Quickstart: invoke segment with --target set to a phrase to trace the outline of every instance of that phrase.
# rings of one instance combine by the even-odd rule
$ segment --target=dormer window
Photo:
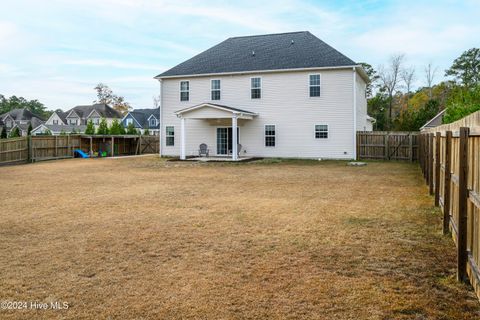
[[[77,119],[69,119],[69,124],[72,125],[77,125]]]
[[[150,120],[150,127],[152,127],[156,126],[156,119],[152,117]]]

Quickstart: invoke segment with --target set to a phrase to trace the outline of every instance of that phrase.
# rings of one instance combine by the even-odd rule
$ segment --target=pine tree
[[[20,137],[21,133],[20,135],[20,131],[18,127],[15,127],[15,128],[11,130],[9,137],[11,138]]]
[[[31,136],[31,132],[33,129],[31,123],[29,123],[28,130],[27,131],[27,135],[30,136]]]
[[[87,122],[87,126],[85,130],[85,134],[88,135],[94,135],[95,133],[95,128],[92,120],[91,119]],[[75,129],[72,129],[72,133],[76,132],[75,131]]]
[[[99,126],[97,130],[97,134],[100,135],[108,135],[109,133],[109,129],[105,118],[102,118],[100,122]]]
[[[127,127],[127,134],[132,135],[136,135],[137,133],[137,131],[133,124],[134,123],[129,123]]]
[[[110,134],[113,135],[117,135],[121,134],[121,130],[122,126],[116,118],[112,123],[110,129]]]

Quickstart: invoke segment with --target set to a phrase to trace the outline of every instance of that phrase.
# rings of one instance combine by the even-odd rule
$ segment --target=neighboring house
[[[135,109],[132,111],[128,112],[122,120],[122,124],[126,129],[131,122],[136,129],[140,131],[143,134],[145,131],[145,129],[149,129],[150,135],[159,135],[159,116],[160,108],[154,109]]]
[[[122,120],[122,114],[118,111],[106,104],[94,104],[92,105],[85,105],[77,106],[65,112],[58,110],[53,113],[45,123],[47,125],[73,126],[77,126],[79,130],[74,130],[79,131],[81,127],[87,124],[91,119],[96,127],[99,125],[101,118],[105,118],[109,127],[114,119]]]
[[[14,109],[4,114],[0,115],[0,119],[3,124],[7,130],[7,133],[11,133],[9,132],[16,127],[18,127],[22,136],[26,136],[28,133],[28,128],[31,123],[33,129],[34,128],[45,122],[44,121],[41,116],[33,113],[26,108],[21,108],[19,109]]]
[[[446,109],[445,109],[441,111],[425,124],[420,128],[420,131],[431,128],[436,127],[443,124],[443,119]]]
[[[190,59],[155,77],[160,82],[161,108],[161,155],[184,157],[198,154],[199,144],[207,143],[211,155],[223,156],[230,155],[236,161],[238,151],[236,141],[243,146],[239,156],[356,159],[356,131],[371,130],[373,119],[368,117],[365,91],[368,78],[361,66],[308,32],[286,33],[230,38]]]
[[[44,135],[48,133],[53,134],[51,135],[69,134],[73,132],[76,133],[82,133],[86,130],[86,125],[68,125],[50,124],[52,125],[46,124],[41,124],[33,129],[31,134],[34,135]]]

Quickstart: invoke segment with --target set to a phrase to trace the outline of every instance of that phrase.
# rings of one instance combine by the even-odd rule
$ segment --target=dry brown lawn
[[[155,157],[126,159],[68,160],[0,168],[0,301],[68,302],[68,310],[0,310],[0,319],[325,319],[478,319],[480,315],[479,303],[470,288],[455,282],[455,248],[450,238],[441,235],[441,212],[434,208],[417,166],[412,164],[371,162],[365,167],[348,167],[342,162],[289,161],[277,163],[203,164],[168,162]]]

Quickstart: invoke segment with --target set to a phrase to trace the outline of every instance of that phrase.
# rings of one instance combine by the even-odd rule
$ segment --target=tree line
[[[446,108],[443,122],[448,123],[458,120],[473,112],[480,110],[480,49],[473,48],[464,52],[454,61],[449,69],[445,70],[444,76],[451,78],[434,84],[436,78],[438,74],[438,68],[431,63],[424,67],[422,71],[423,85],[413,92],[412,88],[418,75],[414,67],[405,65],[405,54],[391,55],[387,65],[379,66],[376,71],[370,64],[362,63],[364,69],[371,81],[367,86],[368,114],[376,119],[374,130],[417,131],[427,122],[442,110]]]

